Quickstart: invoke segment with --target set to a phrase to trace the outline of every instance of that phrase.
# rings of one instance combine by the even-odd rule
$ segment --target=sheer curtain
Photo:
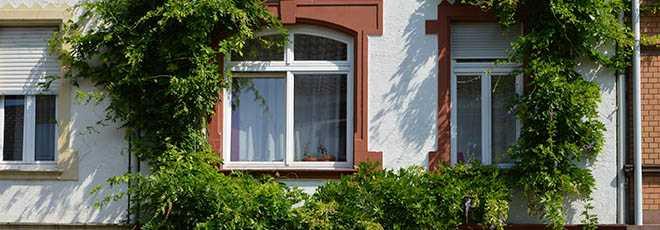
[[[481,155],[482,151],[481,144],[481,76],[457,76],[457,143],[457,160],[460,161],[466,162],[474,160],[481,160]]]
[[[294,129],[295,161],[346,161],[346,138],[347,116],[347,76],[343,74],[334,74],[332,75],[295,75],[294,86]]]
[[[283,161],[285,152],[285,128],[286,124],[285,116],[286,104],[285,93],[286,87],[284,78],[242,78],[234,80],[244,81],[243,87],[233,92],[232,102],[231,139],[231,161],[259,161],[264,162]]]
[[[515,76],[507,76],[493,76],[491,81],[492,99],[491,101],[492,105],[492,145],[493,163],[507,163],[512,161],[506,152],[509,146],[513,144],[516,140],[516,134],[517,130],[516,125],[516,120],[514,112],[510,107],[511,103],[516,96],[515,81]]]

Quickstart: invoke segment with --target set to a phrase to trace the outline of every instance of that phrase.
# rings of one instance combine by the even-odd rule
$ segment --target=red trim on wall
[[[356,166],[363,162],[370,161],[376,161],[382,168],[382,152],[368,152],[368,86],[368,36],[382,35],[383,29],[383,5],[382,0],[282,0],[278,3],[268,3],[267,7],[272,14],[280,18],[285,25],[300,24],[312,24],[330,28],[344,32],[354,37],[355,49],[355,73],[354,116],[354,137],[353,141],[354,149],[354,165]],[[216,115],[211,120],[209,126],[209,142],[216,151],[222,152],[222,101],[218,101],[214,111]],[[319,171],[310,170],[296,170],[298,175],[308,174],[312,171],[318,174]],[[343,171],[338,174],[323,172],[324,177],[330,174],[334,176],[347,173]],[[281,170],[277,172],[285,172],[289,174],[293,171]],[[275,172],[271,170],[264,171]]]
[[[450,48],[451,34],[451,23],[456,22],[492,22],[496,21],[496,17],[491,13],[485,12],[478,7],[465,5],[453,5],[444,0],[438,7],[438,20],[427,21],[425,26],[427,34],[437,34],[438,38],[439,71],[438,82],[438,93],[437,124],[436,150],[429,153],[428,158],[429,169],[434,170],[440,165],[445,164],[449,164],[451,153],[451,101],[450,88],[451,66]]]

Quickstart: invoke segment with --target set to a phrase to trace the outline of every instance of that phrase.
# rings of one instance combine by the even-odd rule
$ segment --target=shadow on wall
[[[436,1],[418,0],[417,6],[402,32],[405,44],[404,52],[395,55],[388,60],[400,63],[396,68],[396,72],[387,79],[388,85],[380,105],[374,109],[375,113],[370,121],[370,132],[378,134],[381,138],[372,138],[373,143],[387,143],[389,138],[395,139],[399,137],[403,140],[396,142],[406,151],[414,152],[388,152],[397,150],[391,149],[383,149],[388,154],[395,154],[395,158],[390,160],[389,164],[400,165],[404,163],[419,163],[410,161],[410,154],[419,155],[414,159],[424,159],[425,165],[427,152],[433,149],[425,149],[429,139],[433,139],[436,135],[435,131],[437,91],[437,71],[423,72],[429,76],[420,76],[420,68],[425,67],[428,62],[435,63],[433,68],[437,69],[437,40],[425,34],[425,21],[429,19],[425,13],[434,12],[437,5]],[[370,78],[375,79],[383,76],[376,76],[372,74]],[[389,59],[381,55],[380,59]],[[371,65],[371,69],[379,68]],[[379,55],[377,52],[371,55]],[[398,136],[395,132],[399,132]]]

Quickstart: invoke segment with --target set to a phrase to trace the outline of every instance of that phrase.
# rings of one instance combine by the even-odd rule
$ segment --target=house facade
[[[475,160],[504,167],[513,164],[502,151],[516,140],[521,126],[508,108],[508,102],[517,94],[523,93],[524,79],[514,74],[520,64],[493,64],[498,60],[505,58],[512,40],[523,31],[523,24],[504,30],[496,22],[494,16],[477,8],[453,4],[447,1],[397,0],[282,0],[267,2],[269,9],[282,20],[289,31],[289,42],[285,47],[272,49],[250,46],[257,51],[247,55],[227,58],[225,66],[233,71],[235,79],[250,85],[268,100],[260,101],[249,91],[224,92],[208,128],[209,141],[225,161],[222,170],[241,170],[276,175],[285,183],[311,192],[326,181],[354,172],[354,166],[362,162],[375,161],[383,168],[392,169],[416,165],[432,169],[440,164]],[[97,104],[81,102],[76,96],[78,90],[91,91],[95,88],[86,81],[78,87],[57,80],[46,93],[40,90],[39,83],[62,71],[56,60],[47,53],[47,40],[63,21],[76,16],[65,9],[75,4],[78,0],[0,0],[0,134],[2,154],[0,158],[0,222],[9,227],[24,225],[43,227],[57,225],[75,228],[111,228],[125,221],[127,201],[119,201],[101,209],[93,207],[100,197],[90,192],[110,177],[145,168],[130,157],[120,124],[104,123],[106,101]],[[592,167],[597,184],[593,195],[596,214],[601,224],[626,224],[632,195],[626,183],[626,131],[625,121],[626,83],[623,75],[591,63],[582,63],[578,70],[601,87],[600,117],[606,129],[604,150]],[[509,221],[516,224],[540,223],[527,214],[526,203],[514,195]],[[645,181],[645,214],[659,209],[654,191],[657,180],[650,175]],[[650,139],[645,139],[645,163],[653,166],[654,130],[649,122],[645,129]],[[581,203],[569,204],[568,223],[580,223]],[[653,107],[649,105],[647,120],[654,121]],[[647,82],[653,82],[653,74],[645,72]],[[653,58],[646,66],[656,66]],[[658,93],[652,87],[646,93]],[[643,81],[643,88],[653,86]],[[236,100],[241,104],[224,103]]]

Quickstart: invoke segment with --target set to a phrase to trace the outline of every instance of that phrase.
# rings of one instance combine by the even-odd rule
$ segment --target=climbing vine
[[[619,70],[626,68],[632,49],[632,37],[629,28],[618,18],[626,12],[628,4],[622,0],[589,0],[579,1],[557,0],[461,0],[462,3],[475,5],[494,12],[504,27],[520,23],[524,25],[525,33],[514,42],[509,62],[524,63],[522,73],[528,80],[526,93],[517,100],[516,107],[517,115],[523,125],[519,141],[508,151],[516,163],[512,169],[513,181],[522,191],[526,198],[531,212],[538,215],[556,229],[562,229],[565,222],[565,206],[570,200],[579,199],[587,202],[586,212],[593,208],[589,203],[595,184],[595,180],[590,169],[583,166],[593,163],[603,148],[603,132],[605,128],[598,115],[600,96],[599,84],[588,80],[584,73],[578,70],[588,68],[589,62]],[[595,221],[594,216],[588,212],[583,215],[587,223]]]
[[[110,179],[110,185],[128,184],[128,190],[109,197],[110,201],[130,194],[132,221],[146,228],[187,229],[268,229],[286,226],[296,227],[301,223],[332,228],[332,222],[340,219],[352,224],[353,218],[368,223],[391,220],[359,212],[364,208],[351,206],[351,200],[341,203],[341,195],[352,187],[365,188],[354,195],[364,198],[369,191],[379,193],[379,185],[400,188],[403,195],[411,182],[419,182],[418,178],[428,178],[427,183],[414,188],[426,192],[426,186],[464,184],[477,181],[495,192],[473,192],[474,198],[485,197],[479,211],[486,222],[501,227],[509,204],[503,200],[508,193],[499,181],[473,179],[498,175],[494,169],[486,169],[476,174],[464,168],[446,169],[449,176],[420,174],[417,170],[383,173],[372,176],[362,174],[331,185],[301,210],[293,207],[306,196],[269,178],[257,179],[243,175],[226,176],[217,172],[220,161],[207,142],[205,129],[221,90],[230,87],[230,73],[223,73],[219,57],[233,53],[239,55],[249,41],[260,41],[255,32],[265,29],[284,31],[280,22],[267,11],[262,0],[96,0],[83,2],[75,8],[79,16],[68,23],[52,42],[52,48],[69,69],[65,78],[74,82],[92,82],[102,91],[80,94],[92,97],[100,92],[109,101],[107,119],[124,125],[131,152],[150,164],[150,174],[131,173]],[[604,126],[597,115],[600,96],[599,86],[578,70],[590,62],[621,70],[627,66],[632,44],[629,29],[618,18],[627,9],[623,0],[459,0],[460,3],[478,6],[495,13],[504,27],[523,22],[526,32],[514,42],[509,62],[524,63],[522,74],[528,77],[528,90],[516,103],[517,116],[523,124],[520,140],[508,151],[517,164],[511,169],[512,183],[522,189],[532,211],[557,229],[565,223],[565,203],[573,199],[589,200],[595,184],[591,171],[583,166],[592,163],[602,151]],[[409,223],[441,224],[435,216],[444,216],[455,225],[461,223],[461,202],[467,197],[441,189],[438,196],[424,197],[430,201],[446,198],[446,192],[454,197],[448,209],[420,209],[415,205],[402,205],[389,198],[376,201],[385,208],[396,207],[381,212],[408,210]],[[332,213],[327,220],[310,219],[308,213]],[[585,221],[592,223],[596,221],[591,213],[585,213]],[[380,178],[381,182],[362,181],[370,178]],[[390,226],[407,226],[402,223],[391,223]],[[346,209],[349,213],[335,213]]]
[[[75,18],[67,23],[51,42],[51,50],[58,55],[62,65],[68,68],[65,78],[75,84],[90,82],[101,90],[88,92],[79,90],[81,97],[108,99],[107,120],[122,124],[127,136],[130,152],[149,165],[149,174],[130,173],[112,178],[109,182],[114,189],[128,183],[128,191],[110,190],[104,203],[128,196],[131,222],[142,226],[146,229],[188,229],[196,226],[202,228],[215,220],[237,229],[251,228],[267,229],[284,224],[288,211],[299,199],[298,193],[272,180],[258,181],[245,176],[225,176],[216,171],[220,161],[209,145],[205,134],[206,126],[222,89],[230,86],[230,73],[222,73],[220,57],[234,53],[239,54],[247,42],[260,40],[255,34],[262,29],[278,30],[285,34],[280,21],[270,14],[261,0],[85,0],[73,8]]]

